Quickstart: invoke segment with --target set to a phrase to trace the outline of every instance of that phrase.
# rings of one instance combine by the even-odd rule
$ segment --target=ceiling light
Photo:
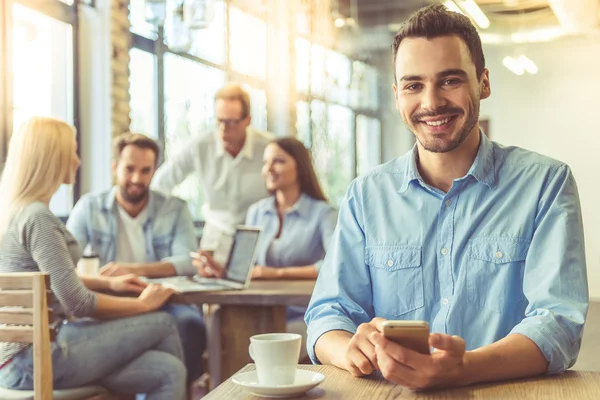
[[[448,0],[443,3],[443,4],[448,10],[459,13],[464,15],[464,14],[461,9],[457,6],[455,2],[451,0]]]
[[[334,22],[334,25],[338,28],[342,28],[346,23],[346,22],[345,18],[336,18]]]
[[[487,17],[481,9],[475,2],[474,0],[466,0],[462,2],[462,7],[470,16],[476,23],[480,28],[485,29],[489,27],[490,25],[489,19]]]
[[[538,72],[538,68],[536,64],[530,59],[526,56],[525,55],[521,55],[517,60],[519,64],[523,67],[524,70],[531,74],[535,74]]]
[[[519,61],[510,56],[506,56],[503,60],[503,65],[512,72],[516,74],[517,75],[523,75],[524,71],[524,70],[523,66],[519,63]]]

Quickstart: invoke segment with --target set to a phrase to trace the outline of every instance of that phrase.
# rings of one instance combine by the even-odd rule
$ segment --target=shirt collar
[[[480,143],[477,155],[472,165],[467,174],[472,176],[480,182],[486,185],[490,188],[494,187],[496,181],[494,171],[495,167],[494,152],[492,143],[484,134],[480,132]],[[406,159],[405,178],[403,183],[398,192],[402,193],[406,191],[410,183],[415,180],[424,182],[417,168],[418,152],[417,144],[415,144]]]
[[[301,193],[298,199],[291,208],[286,211],[286,214],[296,213],[301,216],[306,216],[309,214],[311,202],[311,197],[304,193]],[[265,202],[264,212],[267,213],[277,214],[276,198],[274,194],[269,201]]]
[[[249,159],[253,159],[254,153],[254,131],[249,125],[246,129],[246,138],[243,146],[240,152],[236,158],[243,157]],[[217,140],[216,153],[216,157],[221,157],[225,155],[225,150],[222,141],[220,140],[218,132],[214,134]]]

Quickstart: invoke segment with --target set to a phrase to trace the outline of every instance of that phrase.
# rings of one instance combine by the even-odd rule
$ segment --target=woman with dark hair
[[[299,140],[291,137],[274,139],[266,148],[264,153],[262,173],[271,196],[254,203],[249,209],[246,220],[247,225],[260,226],[262,230],[257,252],[257,262],[252,275],[252,279],[316,279],[320,265],[324,257],[336,225],[337,212],[326,200],[314,170],[309,152]],[[288,331],[299,333],[306,335],[306,326],[303,320],[306,307],[288,307]],[[208,253],[202,252],[202,261],[195,263],[201,276],[221,276],[224,271]]]
[[[249,209],[246,220],[246,225],[261,226],[262,232],[257,254],[257,265],[253,271],[252,279],[315,279],[335,227],[337,215],[335,209],[328,204],[316,176],[309,152],[299,140],[291,137],[274,139],[265,149],[262,172],[265,179],[267,190],[273,195],[252,205]]]

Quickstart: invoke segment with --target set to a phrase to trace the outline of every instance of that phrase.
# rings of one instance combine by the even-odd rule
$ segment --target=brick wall
[[[112,103],[112,135],[113,137],[129,130],[130,122],[129,67],[130,58],[129,53],[131,46],[131,40],[129,16],[129,0],[112,0],[111,19],[111,41],[113,50],[112,55],[111,67],[112,73],[112,83],[111,93]]]

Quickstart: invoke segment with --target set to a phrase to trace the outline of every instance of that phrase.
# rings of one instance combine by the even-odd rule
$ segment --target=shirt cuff
[[[167,262],[172,264],[178,276],[194,276],[197,272],[191,261],[190,257],[186,255],[187,256],[175,256],[167,257],[161,260],[161,262]]]
[[[308,325],[307,332],[307,352],[313,364],[321,364],[319,360],[317,359],[314,348],[319,338],[324,334],[330,331],[337,330],[346,331],[355,334],[357,329],[356,325],[349,318],[341,317],[327,317],[323,319],[311,321]]]
[[[570,345],[566,332],[556,320],[550,317],[542,315],[535,316],[526,318],[517,325],[511,330],[510,334],[520,334],[525,336],[532,340],[539,348],[549,363],[547,373],[550,374],[559,374],[563,372],[574,364],[579,351],[579,345]]]

